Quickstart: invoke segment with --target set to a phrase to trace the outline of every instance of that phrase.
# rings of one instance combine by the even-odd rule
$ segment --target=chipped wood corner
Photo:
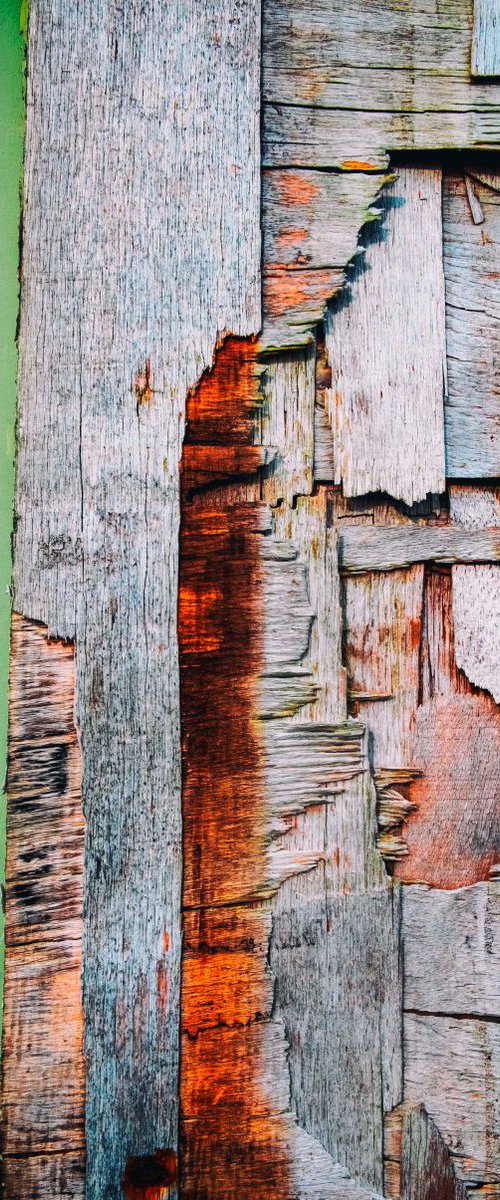
[[[500,1077],[499,1009],[499,567],[497,366],[500,332],[496,287],[500,278],[500,84],[494,82],[495,6],[462,0],[450,5],[268,0],[218,6],[194,3],[88,7],[31,0],[19,364],[19,402],[10,719],[2,1174],[5,1200],[466,1200],[498,1194],[500,1141],[493,1114]]]

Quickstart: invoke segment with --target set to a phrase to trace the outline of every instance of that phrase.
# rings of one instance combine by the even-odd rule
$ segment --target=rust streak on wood
[[[80,994],[84,828],[81,797],[81,758],[74,718],[75,657],[73,645],[48,638],[45,628],[14,614],[11,647],[6,888],[6,949],[3,1106],[3,1194],[7,1200],[63,1196],[82,1197],[84,1188],[84,1083],[83,1026]]]
[[[182,1047],[181,1102],[183,1121],[182,1195],[190,1200],[222,1196],[221,1176],[225,1176],[224,1195],[247,1198],[265,1194],[269,1200],[288,1193],[286,1142],[281,1135],[280,1104],[273,1093],[272,1072],[266,1072],[272,991],[266,960],[270,917],[256,902],[266,877],[266,820],[261,743],[255,718],[257,681],[262,664],[261,631],[262,624],[259,505],[219,497],[217,508],[194,494],[190,467],[192,446],[214,448],[214,478],[221,475],[220,460],[238,448],[252,454],[253,412],[258,404],[257,346],[253,340],[228,337],[216,352],[214,365],[188,397],[186,442],[183,458],[179,617],[183,769],[185,951],[182,990]]]

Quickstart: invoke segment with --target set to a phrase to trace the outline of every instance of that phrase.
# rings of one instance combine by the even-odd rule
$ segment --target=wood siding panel
[[[430,493],[444,491],[444,451],[443,402],[445,366],[444,284],[442,261],[441,171],[405,167],[396,182],[388,186],[380,196],[381,221],[371,227],[349,283],[339,302],[333,305],[326,320],[326,348],[332,372],[332,385],[325,401],[333,433],[334,482],[342,483],[344,495],[351,496],[382,490],[411,504]]]
[[[448,390],[445,409],[446,431],[446,468],[448,477],[478,479],[498,476],[500,472],[500,419],[499,386],[500,308],[498,298],[498,283],[500,269],[500,176],[471,177],[471,186],[481,206],[483,220],[479,225],[473,222],[464,173],[445,173],[443,192],[443,223],[448,371]]]
[[[35,0],[30,7],[19,385],[19,444],[16,505],[15,594],[19,611],[46,624],[51,634],[76,638],[77,714],[84,760],[83,799],[86,821],[86,854],[83,991],[87,1069],[86,1092],[87,1200],[121,1197],[124,1174],[129,1193],[145,1184],[156,1151],[169,1160],[154,1167],[175,1193],[175,1154],[177,1150],[181,940],[181,760],[177,634],[179,475],[186,394],[210,363],[220,334],[255,335],[260,327],[260,232],[259,209],[260,11],[257,3],[210,5],[159,2],[92,5]]]

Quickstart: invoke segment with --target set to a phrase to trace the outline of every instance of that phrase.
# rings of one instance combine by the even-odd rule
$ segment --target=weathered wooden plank
[[[6,947],[3,1060],[2,1139],[3,1188],[5,1197],[34,1196],[48,1199],[56,1194],[83,1197],[85,1064],[83,1050],[83,1025],[80,990],[83,889],[83,818],[81,788],[81,758],[74,718],[75,659],[73,646],[49,639],[45,628],[14,615],[11,648],[5,939]]]
[[[207,5],[184,3],[77,4],[36,0],[30,7],[28,95],[19,382],[20,401],[15,586],[18,609],[77,642],[77,713],[84,759],[83,797],[86,820],[84,987],[86,1069],[87,1200],[121,1197],[125,1171],[128,1191],[146,1179],[152,1154],[174,1155],[177,1150],[181,925],[181,768],[177,634],[179,474],[186,394],[209,364],[223,330],[245,338],[260,328],[259,118],[260,98],[260,12],[258,3]]]
[[[498,1023],[486,1020],[405,1013],[404,1021],[405,1100],[423,1103],[429,1115],[437,1126],[456,1164],[459,1175],[467,1184],[499,1181],[500,1117],[498,1082],[500,1067],[500,1032]]]
[[[404,985],[405,1007],[415,1010],[454,1015],[463,1014],[498,1017],[500,1013],[500,890],[497,882],[487,882],[449,892],[417,885],[403,888],[402,907],[402,933],[404,944]]]
[[[485,220],[480,224],[474,224],[471,214],[464,173],[445,172],[443,191],[443,245],[446,297],[446,315],[448,374],[448,390],[445,406],[447,476],[453,478],[474,478],[497,477],[500,472],[500,456],[498,430],[500,418],[499,389],[500,308],[497,296],[497,285],[500,268],[500,195],[497,189],[500,177],[492,175],[487,183],[474,177],[474,190]]]
[[[494,99],[493,92],[497,93],[497,85],[487,84],[488,105],[478,110],[473,109],[474,94],[467,90],[469,108],[463,112],[445,109],[440,112],[433,111],[431,107],[425,112],[402,109],[395,112],[371,110],[368,122],[365,110],[360,107],[360,95],[354,108],[335,108],[307,106],[299,103],[266,103],[263,110],[263,162],[266,167],[382,171],[389,167],[389,154],[415,151],[424,154],[431,150],[452,148],[485,151],[497,150],[500,144],[500,124],[498,99]],[[383,87],[383,72],[377,70],[377,82]],[[354,70],[354,88],[359,85],[359,73]]]
[[[424,567],[419,564],[407,570],[348,577],[345,582],[344,641],[351,709],[368,725],[373,736],[372,756],[375,770],[410,767],[414,764],[413,749],[414,724],[419,694],[419,657]]]
[[[395,874],[406,882],[428,883],[438,888],[456,888],[488,879],[491,868],[500,860],[500,829],[498,819],[498,801],[500,793],[500,716],[498,707],[489,696],[476,692],[463,673],[457,669],[455,658],[451,583],[450,573],[437,571],[428,573],[424,597],[421,658],[421,702],[416,715],[414,751],[414,765],[420,772],[410,785],[409,797],[416,809],[408,814],[404,835],[409,854],[396,863]]]
[[[471,65],[472,75],[476,77],[484,76],[490,78],[500,75],[500,8],[497,0],[474,0]]]
[[[472,15],[470,0],[454,0],[430,9],[424,0],[416,0],[399,7],[387,0],[369,6],[345,5],[342,0],[319,0],[312,13],[305,0],[294,0],[292,6],[273,0],[264,9],[264,160],[267,165],[381,169],[387,164],[387,151],[499,147],[500,138],[499,110],[500,96],[498,84],[470,82]]]
[[[330,308],[325,323],[327,352],[332,372],[332,386],[325,396],[333,435],[334,483],[342,482],[344,495],[351,496],[382,490],[409,503],[424,499],[427,493],[444,491],[444,453],[443,398],[445,366],[444,281],[442,261],[441,170],[403,167],[396,182],[388,186],[380,196],[381,220],[370,227],[363,238],[364,254],[358,256],[348,285],[339,301]],[[418,296],[413,282],[418,272]],[[421,437],[422,423],[427,433]]]
[[[370,215],[370,209],[388,178],[384,175],[329,173],[331,172],[292,169],[283,171],[263,170],[263,248],[266,267],[273,266],[287,267],[291,269],[312,268],[345,267],[356,251],[358,231]]]
[[[457,1176],[450,1153],[438,1129],[427,1113],[423,1104],[403,1104],[389,1116],[386,1126],[386,1176],[389,1176],[390,1186],[385,1188],[391,1200],[467,1200],[467,1192],[463,1183]]]
[[[264,487],[266,500],[273,505],[284,499],[292,503],[295,495],[310,495],[313,486],[315,380],[315,348],[313,344],[304,350],[267,361],[261,383],[262,405],[260,428],[260,439],[264,445],[276,447],[277,455],[267,475]]]
[[[343,526],[339,541],[340,569],[346,574],[374,571],[388,571],[409,566],[419,562],[433,562],[441,564],[493,562],[500,562],[500,531],[496,528],[466,529],[453,525],[412,525],[380,526],[367,524]]]
[[[452,571],[453,603],[453,615],[455,634],[455,650],[457,665],[467,676],[472,683],[489,691],[496,701],[500,702],[500,576],[499,567],[492,565],[469,566],[465,567],[454,567]],[[486,524],[500,526],[500,504],[498,491],[484,488],[452,487],[450,491],[450,513],[456,523],[466,528],[477,529]]]

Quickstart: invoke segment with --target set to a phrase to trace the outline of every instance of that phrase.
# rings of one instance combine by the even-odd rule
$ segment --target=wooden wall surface
[[[4,1111],[5,1196],[148,1200],[475,1200],[500,1197],[498,938],[500,688],[497,223],[500,84],[495,78],[495,6],[462,0],[355,3],[265,0],[262,16],[256,4],[65,3],[31,0],[20,339],[14,622],[12,634]]]

